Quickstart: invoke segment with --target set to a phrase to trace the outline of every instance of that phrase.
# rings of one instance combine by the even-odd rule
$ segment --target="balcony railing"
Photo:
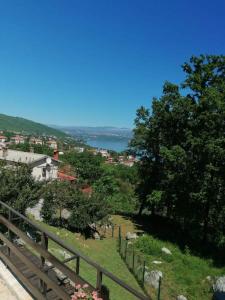
[[[0,218],[1,229],[0,236],[0,240],[2,244],[0,253],[0,257],[6,265],[15,275],[21,283],[35,299],[70,299],[75,290],[74,285],[87,283],[89,286],[89,291],[97,290],[103,299],[107,300],[110,298],[109,291],[103,284],[103,278],[108,278],[135,297],[134,299],[148,300],[151,298],[146,296],[124,282],[107,270],[63,241],[52,233],[44,229],[36,223],[29,219],[1,201],[0,202],[1,213]],[[95,269],[96,273],[96,282],[95,286],[91,285],[88,281],[80,275],[80,266],[82,260],[91,267]],[[60,248],[71,253],[70,257],[62,261],[50,252],[48,246],[50,240],[57,244]],[[38,238],[33,238],[25,232],[27,227],[32,228],[32,230]],[[69,261],[75,261],[75,267],[73,269],[66,265]],[[20,238],[23,242],[21,246],[15,243],[16,239]],[[56,270],[65,277],[58,277]]]

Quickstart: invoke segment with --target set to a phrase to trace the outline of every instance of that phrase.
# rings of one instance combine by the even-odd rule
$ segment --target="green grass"
[[[162,299],[165,300],[175,299],[179,294],[183,294],[189,300],[212,300],[212,287],[213,281],[216,276],[224,275],[225,271],[225,268],[218,268],[214,266],[212,260],[208,260],[195,256],[191,255],[189,249],[186,249],[185,253],[180,250],[177,246],[171,243],[159,240],[149,235],[140,238],[136,243],[137,248],[143,253],[147,264],[150,270],[154,269],[159,270],[163,273],[162,288]],[[161,250],[162,246],[168,248],[172,253],[172,255],[163,254]],[[162,262],[159,266],[152,263],[155,259]],[[209,282],[206,278],[207,276],[211,276],[212,280]]]
[[[83,237],[73,233],[65,229],[61,229],[41,223],[41,227],[42,226],[53,233],[72,246],[77,250],[88,256],[93,260],[98,263],[109,271],[134,288],[143,293],[137,282],[134,277],[130,272],[118,253],[117,248],[117,240],[110,238],[99,240],[87,239],[86,241]],[[121,300],[125,299],[128,300],[137,299],[115,283],[108,279],[103,277],[103,282],[110,290],[110,300]],[[90,283],[95,286],[96,282],[96,270],[83,261],[81,261],[80,270],[80,275]],[[61,259],[64,259],[62,251],[58,245],[51,241],[49,243],[49,249],[53,254]],[[69,264],[71,268],[75,268],[75,264],[76,263],[72,262]]]
[[[150,235],[146,235],[139,238],[136,243],[137,252],[141,262],[145,260],[149,270],[158,270],[162,272],[163,276],[161,294],[161,300],[176,300],[177,296],[181,294],[187,297],[188,300],[211,300],[213,295],[212,286],[213,282],[217,276],[221,276],[225,274],[225,263],[223,267],[216,267],[212,259],[206,259],[192,255],[188,247],[184,252],[175,244],[158,239]],[[126,232],[140,231],[142,230],[138,230],[140,224],[134,224],[131,219],[118,216],[114,216],[114,222],[122,226],[122,234],[124,238]],[[153,299],[156,299],[156,295],[157,291],[145,286],[146,289]],[[172,255],[163,254],[161,250],[162,246],[168,248],[172,253]],[[162,261],[162,264],[158,265],[151,263],[155,260]],[[212,280],[209,282],[205,277],[210,276]]]
[[[212,289],[213,280],[218,276],[225,275],[225,267],[215,267],[212,260],[205,259],[192,255],[188,248],[184,253],[179,247],[174,244],[157,239],[150,235],[146,235],[138,239],[137,244],[138,252],[150,270],[160,270],[163,274],[161,297],[162,300],[176,300],[176,297],[181,294],[187,297],[188,300],[212,300]],[[130,285],[140,291],[142,291],[134,277],[130,272],[117,251],[117,240],[110,238],[110,233],[107,238],[100,241],[89,239],[85,240],[83,237],[73,233],[64,229],[60,229],[41,223],[47,229],[59,236],[59,237],[73,246],[78,250],[85,254]],[[109,280],[103,282],[110,288],[111,300],[136,299]],[[124,238],[127,231],[133,232],[138,224],[135,224],[130,220],[120,216],[113,216],[113,222],[118,225],[122,225],[122,234]],[[81,265],[81,275],[92,284],[95,285],[96,275],[95,271],[89,266],[82,262]],[[58,246],[50,241],[50,249],[55,255],[63,259],[62,255]],[[172,253],[171,257],[162,253],[161,248],[166,246]],[[153,299],[156,299],[156,291],[146,286],[147,291],[151,295]],[[158,265],[151,263],[155,260],[159,260],[163,264]],[[211,276],[211,283],[206,278],[207,276]],[[69,265],[73,268],[75,267],[74,262]]]

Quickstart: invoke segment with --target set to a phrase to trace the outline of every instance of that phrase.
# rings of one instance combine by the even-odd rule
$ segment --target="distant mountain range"
[[[72,136],[86,139],[93,138],[98,138],[102,137],[106,138],[125,139],[131,139],[132,137],[132,130],[128,128],[107,127],[95,127],[75,126],[65,126],[49,125],[55,128],[63,131],[68,134],[72,135]]]
[[[14,117],[2,114],[0,114],[0,130],[5,130],[19,132],[25,134],[41,135],[54,136],[60,138],[66,137],[66,133],[58,129],[54,128],[26,119],[19,117]]]

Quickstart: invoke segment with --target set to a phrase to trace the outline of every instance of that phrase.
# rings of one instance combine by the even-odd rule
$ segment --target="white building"
[[[58,148],[57,143],[55,140],[49,140],[47,143],[48,146],[53,149],[57,149]]]
[[[32,174],[35,179],[40,181],[57,179],[58,175],[58,167],[60,162],[57,160],[48,156],[43,154],[39,154],[14,150],[9,149],[5,148],[0,148],[0,160],[2,160],[6,161],[8,165],[13,165],[18,164],[20,163],[29,165],[32,169]]]
[[[43,145],[43,141],[41,139],[37,138],[31,138],[29,142],[31,143],[29,144]]]
[[[0,136],[0,143],[5,143],[7,139],[5,136],[1,135]]]
[[[99,151],[99,149],[95,151],[95,154],[99,154],[103,157],[108,158],[110,157],[110,155],[108,151],[104,149],[100,149]]]
[[[74,147],[74,150],[79,153],[83,153],[84,152],[84,148],[82,147]]]
[[[11,140],[13,143],[18,144],[24,144],[25,142],[25,138],[22,136],[17,135],[17,136],[12,137]]]

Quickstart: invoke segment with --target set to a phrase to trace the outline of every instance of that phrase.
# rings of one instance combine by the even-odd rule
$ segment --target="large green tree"
[[[73,168],[75,173],[76,173],[80,180],[83,180],[91,184],[96,180],[100,178],[102,174],[101,165],[104,160],[100,155],[95,155],[92,153],[88,151],[84,151],[83,153],[79,153],[75,151],[70,151],[66,153],[60,158],[66,163],[70,164]]]
[[[69,225],[74,228],[80,230],[84,230],[89,228],[90,224],[100,221],[107,217],[109,211],[109,207],[101,195],[96,193],[92,193],[91,195],[87,195],[78,189],[76,185],[66,182],[54,181],[47,184],[42,190],[42,195],[44,199],[44,204],[41,212],[44,219],[47,223],[57,223],[61,226]],[[64,217],[62,214],[64,208],[69,212],[66,222]]]
[[[133,149],[140,158],[139,170],[140,180],[138,191],[141,202],[140,214],[144,208],[146,208],[179,222],[183,228],[191,232],[193,237],[199,237],[203,240],[215,243],[219,246],[225,245],[225,56],[206,56],[202,55],[198,57],[192,57],[189,62],[184,64],[185,79],[181,86],[175,85],[168,82],[164,84],[162,98],[152,100],[152,110],[142,107],[138,110],[135,122],[134,137],[131,143]]]
[[[24,165],[20,165],[11,167],[7,166],[3,163],[1,163],[0,170],[0,199],[4,202],[13,207],[21,213],[25,213],[26,208],[30,206],[31,207],[38,201],[40,194],[40,188],[42,183],[35,181],[32,175],[32,170],[28,166]]]

